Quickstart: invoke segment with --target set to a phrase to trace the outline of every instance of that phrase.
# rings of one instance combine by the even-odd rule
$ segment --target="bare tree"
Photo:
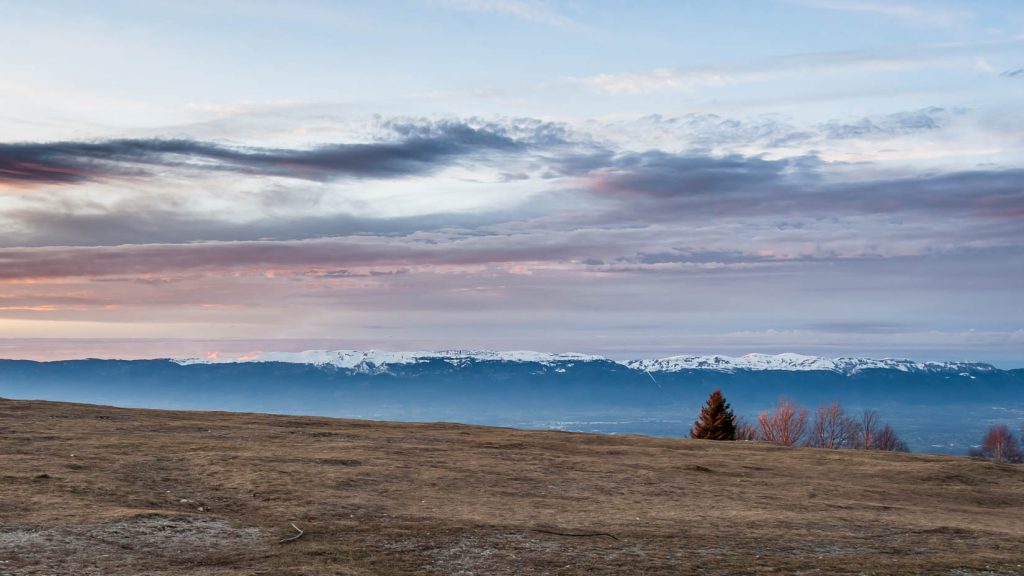
[[[984,458],[1001,463],[1016,463],[1024,460],[1024,456],[1014,435],[1006,425],[1001,424],[991,426],[983,438],[980,449],[971,450],[971,455]]]
[[[800,443],[807,431],[808,412],[807,408],[799,406],[788,400],[783,398],[773,412],[764,412],[759,415],[758,420],[763,439],[769,442],[785,445],[794,445]]]
[[[856,424],[856,431],[851,443],[851,447],[867,450],[875,449],[876,439],[879,427],[879,417],[876,411],[872,410],[864,410]]]
[[[836,400],[827,405],[818,407],[806,441],[806,446],[834,449],[849,447],[857,437],[858,423],[846,415],[842,407]]]
[[[872,449],[877,450],[900,452],[909,452],[908,447],[889,424],[885,424],[882,428],[877,431],[874,436]]]
[[[736,416],[735,420],[736,436],[736,440],[756,441],[761,439],[759,427],[742,416]]]
[[[849,442],[849,446],[857,449],[904,452],[909,452],[907,445],[889,424],[882,424],[877,412],[873,410],[864,410],[859,419],[851,419],[852,429]]]

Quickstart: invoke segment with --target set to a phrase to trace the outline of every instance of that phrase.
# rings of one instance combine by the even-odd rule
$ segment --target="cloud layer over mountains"
[[[0,84],[0,327],[13,355],[45,356],[31,338],[101,338],[156,342],[270,338],[296,341],[285,348],[472,348],[573,350],[619,357],[709,353],[783,352],[1016,362],[1024,339],[1024,119],[1018,104],[1024,41],[1009,24],[1021,15],[1012,4],[874,7],[855,3],[779,3],[740,13],[725,6],[669,7],[657,18],[612,6],[541,2],[409,3],[401,14],[369,3],[349,14],[327,5],[186,8],[167,4],[115,11],[47,2],[11,8],[0,26],[0,57],[11,64]],[[742,43],[722,42],[744,29]]]

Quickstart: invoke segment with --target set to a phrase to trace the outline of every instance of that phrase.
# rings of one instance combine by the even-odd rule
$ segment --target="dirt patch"
[[[197,565],[216,566],[231,562],[266,546],[266,539],[258,528],[236,526],[222,519],[149,515],[100,524],[82,524],[40,529],[0,526],[0,574],[62,574],[99,575],[138,570],[153,574],[171,573],[184,567]]]

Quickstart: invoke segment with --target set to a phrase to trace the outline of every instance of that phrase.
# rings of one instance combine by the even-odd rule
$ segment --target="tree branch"
[[[302,530],[293,523],[290,523],[293,528],[298,532],[296,535],[280,540],[279,543],[285,543],[289,542],[294,541],[300,538],[304,535],[304,531]]]

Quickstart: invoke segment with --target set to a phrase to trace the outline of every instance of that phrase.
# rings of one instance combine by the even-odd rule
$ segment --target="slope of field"
[[[786,448],[765,445],[514,430],[443,424],[405,424],[245,414],[131,410],[46,402],[0,401],[0,574],[151,575],[298,574],[729,574],[742,573],[889,574],[893,573],[1024,574],[1024,468],[949,457]]]

